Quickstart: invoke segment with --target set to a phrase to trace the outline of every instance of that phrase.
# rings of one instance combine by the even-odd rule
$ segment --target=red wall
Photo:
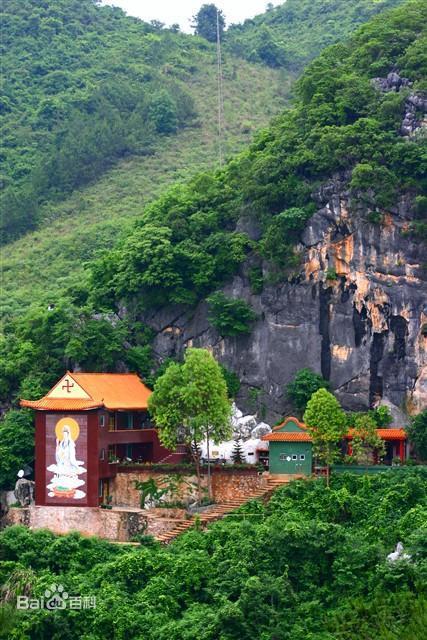
[[[98,444],[97,417],[96,412],[71,412],[67,413],[51,412],[36,412],[35,461],[35,501],[37,505],[70,506],[98,506]],[[53,476],[52,471],[47,471],[47,467],[55,463],[55,455],[56,441],[54,431],[54,426],[59,419],[69,417],[79,422],[80,432],[76,448],[76,458],[84,461],[84,466],[86,473],[80,476],[86,483],[80,488],[86,495],[83,499],[63,498],[48,495],[49,491],[47,487]]]
[[[36,429],[35,436],[35,499],[36,505],[72,506],[99,506],[99,479],[115,477],[117,465],[108,464],[108,444],[152,443],[153,447],[152,462],[157,462],[168,456],[171,452],[160,444],[156,429],[127,429],[116,431],[108,431],[108,418],[103,428],[99,426],[99,414],[107,415],[104,411],[93,411],[69,412],[47,412],[37,411],[35,418]],[[79,499],[67,499],[48,496],[47,484],[51,481],[53,474],[45,469],[54,462],[56,442],[53,429],[58,420],[65,417],[74,418],[80,425],[81,441],[77,441],[76,454],[77,459],[84,460],[87,473],[80,476],[86,483],[81,488],[86,494],[85,498]],[[105,448],[105,460],[100,460],[101,448]]]

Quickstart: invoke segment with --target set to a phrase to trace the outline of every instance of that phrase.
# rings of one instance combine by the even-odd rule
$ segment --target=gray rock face
[[[208,324],[206,303],[201,302],[195,310],[169,307],[143,318],[157,333],[154,343],[155,354],[159,360],[180,354],[188,346],[210,348],[219,361],[240,376],[241,388],[236,402],[241,409],[271,424],[289,410],[284,389],[300,368],[309,367],[327,378],[346,409],[363,410],[382,402],[390,405],[398,422],[402,416],[401,410],[416,411],[427,406],[427,285],[425,269],[425,245],[415,242],[406,232],[412,216],[408,198],[402,196],[392,209],[383,215],[382,223],[370,223],[362,210],[349,210],[348,175],[340,175],[317,192],[319,208],[306,226],[299,249],[302,267],[291,279],[275,286],[266,286],[260,295],[252,295],[245,265],[224,290],[226,295],[245,299],[259,316],[250,335],[230,338],[221,336]],[[336,272],[336,279],[330,280],[327,275]],[[263,264],[264,274],[269,268]]]
[[[34,502],[34,482],[24,478],[20,478],[16,481],[14,492],[16,499],[22,507],[28,506]]]

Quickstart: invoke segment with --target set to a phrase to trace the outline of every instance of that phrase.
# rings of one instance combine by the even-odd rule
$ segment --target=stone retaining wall
[[[260,475],[257,469],[221,469],[213,468],[212,473],[212,492],[214,501],[220,503],[240,497],[265,486],[267,481],[265,475]],[[140,507],[140,493],[135,487],[135,481],[146,481],[151,478],[158,480],[167,475],[163,472],[151,471],[132,471],[126,472],[118,472],[115,478],[110,483],[110,490],[113,505],[136,507]],[[190,502],[198,497],[196,489],[197,479],[196,475],[184,476],[179,495],[170,498],[175,501],[182,502]],[[206,473],[202,477],[202,488],[207,492],[208,479]]]
[[[57,534],[66,534],[76,530],[83,535],[94,535],[108,540],[125,542],[129,541],[138,534],[155,535],[167,532],[186,520],[184,510],[177,510],[173,513],[169,513],[167,509],[156,509],[152,511],[117,509],[106,510],[95,507],[32,506],[23,508],[11,508],[2,519],[2,526],[8,526],[20,524],[34,530],[39,529],[48,529]],[[165,512],[158,515],[158,511]]]

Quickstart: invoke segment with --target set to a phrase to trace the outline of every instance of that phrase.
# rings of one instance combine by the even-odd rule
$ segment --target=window
[[[99,497],[102,498],[103,496],[103,481],[101,480],[99,480]]]
[[[301,454],[300,456],[300,460],[303,460],[301,461],[305,460],[305,454]]]
[[[105,450],[103,447],[100,452],[100,460],[105,460]]]
[[[281,453],[279,457],[280,460],[282,461],[286,461],[287,455],[288,454],[282,453]]]
[[[126,428],[129,429],[133,429],[134,424],[133,417],[134,419],[133,413],[127,413],[127,424]]]
[[[99,417],[99,426],[103,428],[105,425],[105,415],[103,414],[102,413]]]
[[[297,460],[298,458],[297,454],[293,454],[292,456],[292,460]]]

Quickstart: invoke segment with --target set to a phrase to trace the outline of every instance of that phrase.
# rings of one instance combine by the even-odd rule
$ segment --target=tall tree
[[[354,435],[352,441],[352,454],[358,463],[365,464],[371,464],[374,458],[374,454],[381,456],[385,454],[385,443],[377,433],[377,425],[373,417],[368,413],[362,413],[355,418],[354,425]]]
[[[329,389],[329,383],[321,375],[316,373],[309,368],[304,368],[297,372],[293,381],[287,385],[286,389],[287,395],[298,412],[302,415],[306,408],[307,404],[314,392],[321,388]]]
[[[407,427],[407,434],[418,458],[422,460],[427,460],[427,408],[411,420],[410,424]]]
[[[223,12],[217,8],[215,4],[204,4],[193,18],[193,21],[192,25],[195,30],[195,34],[204,38],[211,42],[215,42],[217,38],[217,27],[219,23],[220,36],[222,36],[225,26],[225,18]]]
[[[303,419],[307,426],[313,442],[313,454],[327,467],[327,485],[329,487],[330,467],[337,459],[339,455],[338,445],[340,440],[343,438],[347,430],[346,416],[337,399],[329,392],[325,389],[321,388],[314,393],[307,404]]]
[[[227,392],[227,386],[219,365],[214,358],[207,350],[191,348],[186,351],[183,364],[171,363],[164,373],[155,383],[154,390],[149,402],[149,407],[158,428],[160,440],[164,446],[173,449],[180,443],[185,443],[190,447],[197,471],[199,500],[201,496],[200,443],[204,439],[218,443],[231,437],[231,405]]]

